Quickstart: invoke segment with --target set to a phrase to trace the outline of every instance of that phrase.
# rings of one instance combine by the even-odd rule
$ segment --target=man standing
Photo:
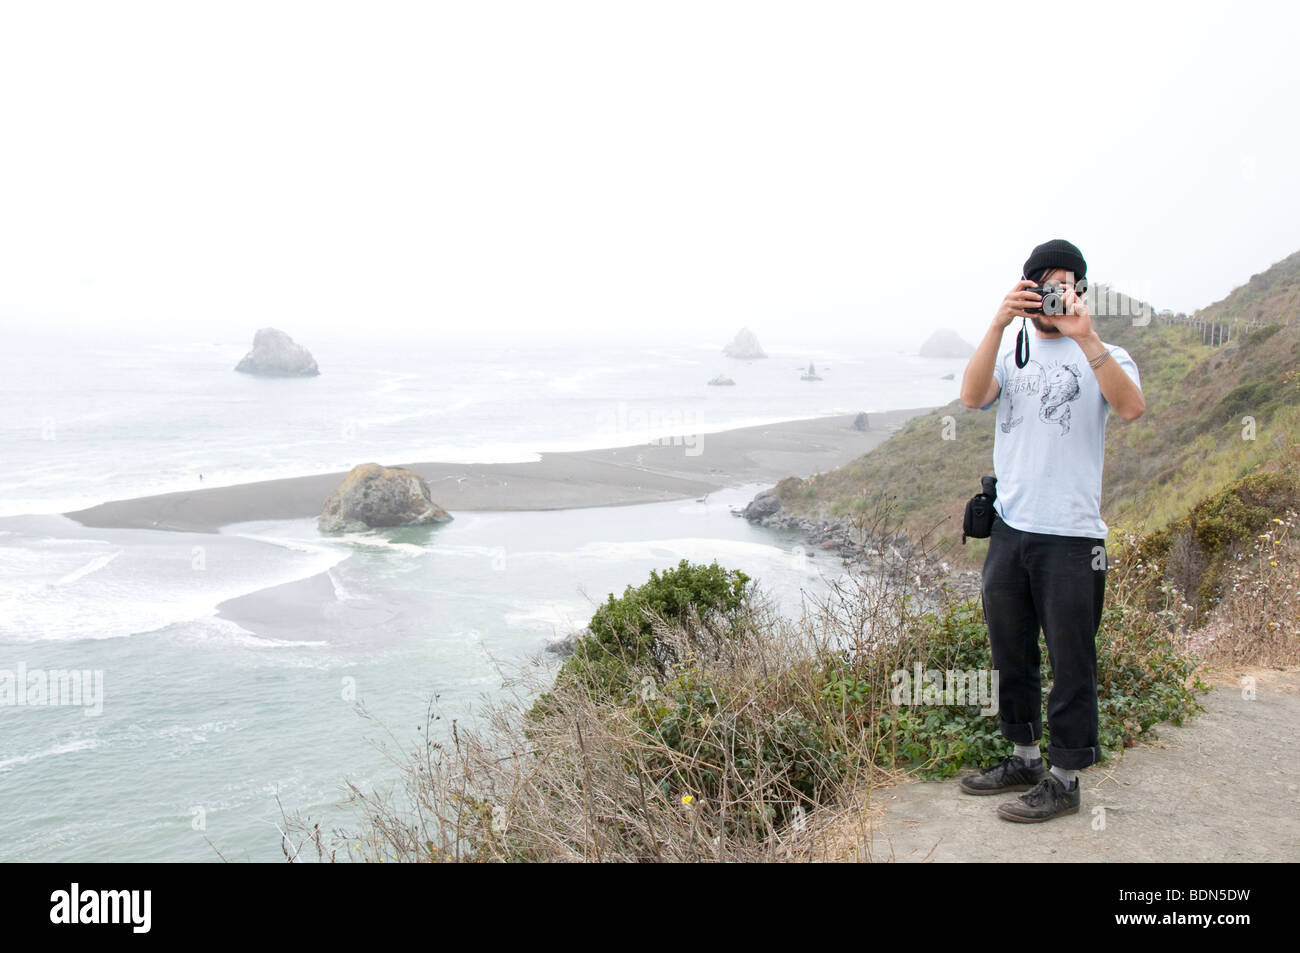
[[[962,791],[977,795],[1027,791],[998,807],[999,816],[1012,822],[1038,822],[1079,811],[1078,771],[1100,760],[1095,636],[1100,624],[1105,588],[1107,526],[1099,514],[1107,416],[1112,409],[1128,422],[1137,419],[1145,409],[1137,367],[1124,348],[1105,344],[1094,329],[1082,294],[1087,265],[1078,247],[1059,238],[1036,247],[1022,267],[1022,280],[1007,294],[964,372],[960,397],[967,408],[987,409],[999,401],[994,447],[995,515],[982,577],[981,595],[999,687],[1000,728],[1015,750],[1000,763],[962,779]],[[1045,772],[1038,742],[1042,734],[1039,632],[1041,626],[1054,678],[1048,702],[1050,772]],[[1003,332],[1018,317],[1033,320],[1034,335],[1023,326],[1016,346],[999,353]],[[1042,296],[1029,289],[1056,281],[1063,293],[1059,308],[1044,307]]]

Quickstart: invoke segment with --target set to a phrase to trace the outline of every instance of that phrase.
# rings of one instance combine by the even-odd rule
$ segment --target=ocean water
[[[166,338],[66,338],[38,329],[6,329],[0,357],[0,515],[65,512],[131,496],[343,470],[369,460],[391,465],[424,461],[485,462],[534,460],[543,451],[599,448],[808,417],[942,404],[957,397],[958,383],[939,379],[946,373],[960,374],[964,363],[889,353],[847,353],[766,345],[770,358],[746,363],[721,357],[721,342],[602,346],[409,343],[403,346],[333,338],[307,341],[323,372],[318,378],[270,380],[232,372],[250,341],[195,338],[176,332]],[[822,382],[799,381],[800,369],[815,361]],[[736,387],[706,386],[719,371],[731,375]]]
[[[464,512],[443,526],[322,538],[311,520],[239,523],[211,535],[86,528],[59,514],[64,510],[155,492],[210,485],[345,469],[359,462],[532,460],[539,451],[599,447],[801,417],[939,404],[954,398],[961,362],[771,347],[768,361],[728,362],[715,342],[652,347],[474,346],[369,349],[308,340],[323,372],[317,379],[263,380],[232,373],[248,342],[212,340],[64,340],[32,330],[0,360],[0,860],[280,860],[280,807],[351,827],[343,784],[388,787],[398,774],[383,750],[415,744],[435,695],[439,732],[454,719],[472,720],[484,699],[499,697],[513,667],[585,623],[598,603],[684,558],[745,570],[792,615],[838,571],[837,560],[804,557],[791,533],[751,526],[732,514],[761,487],[737,487],[697,500],[547,512]],[[32,685],[56,687],[59,673],[86,673],[77,704],[51,704]],[[735,388],[708,388],[704,382],[724,369],[738,382]],[[809,359],[826,380],[813,386],[797,379]]]

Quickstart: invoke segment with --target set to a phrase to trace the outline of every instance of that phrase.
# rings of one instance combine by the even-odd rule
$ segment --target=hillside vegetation
[[[1300,252],[1296,252],[1259,274],[1254,275],[1244,284],[1236,288],[1224,299],[1196,312],[1193,317],[1223,323],[1239,320],[1263,323],[1284,323],[1300,319]]]

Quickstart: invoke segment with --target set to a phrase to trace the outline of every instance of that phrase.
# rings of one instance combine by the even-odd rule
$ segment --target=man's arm
[[[1120,365],[1117,359],[1112,356],[1103,361],[1094,371],[1103,396],[1115,411],[1126,421],[1134,421],[1145,412],[1145,400],[1139,385],[1133,381]],[[1086,335],[1075,339],[1090,361],[1107,350],[1095,330]]]
[[[974,409],[986,407],[996,399],[1000,390],[1000,386],[994,375],[994,369],[1004,329],[995,320],[990,326],[970,359],[963,375],[960,398],[964,406]]]
[[[1120,365],[1117,359],[1111,356],[1093,369],[1103,396],[1112,408],[1126,421],[1135,420],[1145,412],[1145,401],[1139,386]],[[1067,313],[1054,317],[1058,329],[1077,343],[1090,362],[1107,350],[1091,323],[1091,316],[1085,300],[1077,297],[1072,290],[1065,298],[1068,309]]]
[[[1004,331],[1017,316],[1028,316],[1024,309],[1039,305],[1042,297],[1026,289],[1036,287],[1033,281],[1022,279],[1008,293],[998,309],[988,330],[968,363],[963,376],[960,398],[965,407],[984,409],[997,398],[1000,386],[994,375],[997,356]]]

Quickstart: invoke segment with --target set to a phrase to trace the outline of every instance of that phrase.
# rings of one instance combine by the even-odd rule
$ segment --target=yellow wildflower
[[[694,799],[692,795],[687,794],[682,797],[681,801],[683,805],[689,805],[693,803]]]

